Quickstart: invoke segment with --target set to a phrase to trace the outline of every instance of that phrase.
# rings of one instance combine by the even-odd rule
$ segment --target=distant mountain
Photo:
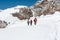
[[[37,16],[45,15],[54,14],[55,11],[60,11],[60,3],[59,5],[60,1],[60,0],[41,0],[43,1],[39,0],[35,3],[35,4],[29,7],[27,6],[20,6],[20,5],[10,8],[8,8],[4,10],[1,12],[0,13],[1,16],[0,17],[4,16],[3,17],[3,18],[10,14],[11,16],[16,17],[21,20],[25,19],[29,19],[30,17]]]
[[[21,8],[18,6],[14,9],[19,9],[19,12],[17,14],[16,12],[13,14],[12,14],[15,18],[17,15],[20,20],[24,19],[28,19],[33,16],[39,16],[43,15],[54,14],[55,11],[60,11],[60,5],[58,5],[59,3],[58,4],[59,0],[55,1],[57,0],[41,0],[43,1],[38,0],[34,5],[29,7],[27,6],[24,7],[23,5],[23,8]]]
[[[0,16],[2,20],[5,19],[7,19],[8,17],[8,19],[12,17],[16,17],[21,20],[26,19],[28,19],[33,16],[33,14],[30,8],[31,7],[25,6],[18,6],[20,5],[13,7],[12,8],[8,8],[4,10],[1,12],[0,11]]]
[[[27,6],[19,6],[18,4],[18,6],[10,8],[8,8],[4,10],[3,9],[0,13],[0,28],[4,28],[9,24],[13,24],[17,21],[19,21],[19,19],[26,19],[24,17],[26,16],[24,15],[29,16],[27,15],[28,13],[27,12],[27,8],[29,13],[29,9],[31,11]],[[25,13],[23,13],[24,11]],[[27,14],[25,14],[26,12]],[[21,18],[22,16],[23,18]],[[26,10],[26,11],[25,12],[25,10]],[[20,13],[20,11],[21,11],[21,12]],[[23,12],[22,13],[22,11],[23,11]],[[16,14],[16,15],[15,16],[15,14]]]

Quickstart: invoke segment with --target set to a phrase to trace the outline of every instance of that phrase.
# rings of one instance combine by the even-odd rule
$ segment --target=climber
[[[37,18],[34,18],[34,23],[36,26],[37,20]]]
[[[32,20],[30,20],[30,25],[32,25]]]

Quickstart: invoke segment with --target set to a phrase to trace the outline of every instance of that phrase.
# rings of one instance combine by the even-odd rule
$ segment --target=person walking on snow
[[[30,20],[30,25],[32,25],[32,20]]]
[[[34,23],[36,26],[37,20],[37,18],[34,18]]]
[[[29,19],[27,22],[28,26],[29,24]]]

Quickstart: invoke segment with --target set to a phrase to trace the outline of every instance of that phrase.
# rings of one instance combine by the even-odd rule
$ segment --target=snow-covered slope
[[[26,7],[27,9],[27,6],[19,6],[19,5],[11,8],[8,8],[4,10],[2,10],[4,11],[0,13],[8,13],[6,14],[10,13],[14,13],[19,12],[19,8],[23,8]]]
[[[45,15],[47,16],[42,15],[39,17],[37,17],[37,25],[34,25],[34,21],[31,27],[30,24],[28,27],[27,23],[27,19],[25,20],[20,20],[16,17],[14,17],[10,14],[13,13],[18,13],[19,12],[19,8],[23,8],[28,6],[15,6],[17,7],[8,8],[4,10],[1,12],[0,13],[0,20],[3,20],[7,22],[8,23],[10,24],[4,29],[0,29],[0,39],[3,40],[60,40],[60,12],[56,11],[54,14],[50,15]],[[34,19],[35,17],[34,16],[29,19],[35,20]],[[33,10],[33,16],[35,12]],[[32,6],[32,8],[33,8],[33,7]]]
[[[48,15],[44,16],[42,15],[41,17],[37,17],[38,20],[37,25],[34,25],[34,22],[32,26],[28,26],[26,22],[27,22],[27,20],[17,21],[16,23],[6,26],[8,27],[4,29],[0,29],[0,39],[3,40],[60,40],[60,12],[56,12],[52,15]],[[33,20],[34,18],[35,17],[30,18]]]
[[[14,13],[18,13],[19,12],[19,8],[25,8],[23,7],[27,8],[27,6],[19,6],[18,4],[18,6],[10,8],[8,8],[4,10],[1,12],[0,13],[0,20],[3,20],[7,22],[10,22],[10,24],[14,23],[16,20],[20,20],[16,17],[13,17],[12,14]]]

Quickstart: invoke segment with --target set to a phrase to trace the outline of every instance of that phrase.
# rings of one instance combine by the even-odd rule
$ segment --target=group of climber
[[[28,25],[32,25],[33,21],[36,26],[37,22],[37,18],[34,18],[34,20],[30,19],[31,20],[28,19],[27,23]]]

